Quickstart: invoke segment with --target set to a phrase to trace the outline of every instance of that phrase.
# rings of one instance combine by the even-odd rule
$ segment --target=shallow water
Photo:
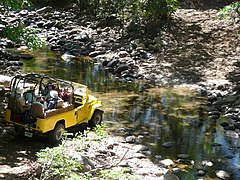
[[[152,160],[157,164],[163,159],[169,158],[177,162],[175,166],[182,169],[175,173],[182,179],[198,179],[196,172],[198,168],[202,168],[202,161],[212,161],[213,167],[207,167],[207,173],[203,179],[216,179],[215,171],[221,169],[231,174],[231,179],[240,179],[240,139],[227,138],[218,123],[226,120],[223,118],[214,122],[208,118],[204,110],[205,99],[196,96],[194,92],[186,88],[181,87],[175,88],[171,87],[153,88],[143,92],[138,91],[142,88],[142,82],[135,82],[131,83],[121,82],[103,70],[101,66],[95,64],[88,58],[81,58],[68,62],[63,61],[58,54],[48,51],[37,51],[32,54],[36,57],[32,60],[24,60],[23,72],[27,73],[30,72],[43,73],[51,76],[81,83],[87,85],[94,95],[100,99],[103,103],[103,108],[105,112],[104,121],[108,126],[111,133],[122,136],[134,135],[139,138],[139,143],[142,143],[150,147]],[[190,159],[183,161],[178,161],[177,154],[190,154]],[[165,148],[162,144],[166,142],[171,142],[173,147]]]

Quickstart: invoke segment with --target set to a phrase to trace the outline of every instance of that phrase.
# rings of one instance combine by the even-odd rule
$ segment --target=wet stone
[[[163,175],[163,180],[179,180],[179,178],[174,174],[167,174]]]
[[[183,159],[187,159],[191,156],[188,154],[180,154],[176,156],[179,158]]]
[[[196,174],[198,175],[196,176],[202,176],[206,175],[206,171],[203,169],[198,169]]]
[[[221,122],[220,124],[222,127],[226,127],[229,126],[229,123],[225,122]]]
[[[167,142],[166,142],[162,144],[163,146],[163,147],[167,148],[171,148],[173,146],[173,142],[169,142],[171,141]]]
[[[20,54],[20,58],[28,60],[33,59],[33,55],[29,54]]]

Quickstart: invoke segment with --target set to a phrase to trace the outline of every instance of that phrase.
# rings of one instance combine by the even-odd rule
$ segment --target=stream
[[[225,136],[222,127],[218,124],[225,120],[223,116],[215,122],[207,117],[205,110],[206,99],[197,96],[195,92],[185,87],[157,87],[148,89],[142,91],[143,82],[134,82],[130,83],[124,82],[103,70],[97,63],[93,63],[91,59],[86,58],[84,59],[80,58],[67,62],[61,60],[60,55],[47,50],[32,52],[35,58],[31,60],[25,60],[22,69],[24,73],[34,72],[47,74],[47,75],[84,84],[88,86],[93,95],[100,99],[103,103],[104,117],[104,121],[107,125],[110,133],[119,136],[127,137],[132,136],[136,137],[138,143],[144,144],[149,147],[151,160],[158,164],[164,159],[172,159],[175,163],[174,168],[171,170],[181,179],[197,179],[201,177],[196,175],[202,167],[207,171],[203,178],[216,179],[216,170],[223,170],[230,174],[232,179],[240,179],[240,140]],[[186,159],[179,159],[178,154],[186,154],[191,156]],[[203,162],[211,162],[213,166],[203,167]],[[168,147],[163,146],[164,142],[171,145]]]

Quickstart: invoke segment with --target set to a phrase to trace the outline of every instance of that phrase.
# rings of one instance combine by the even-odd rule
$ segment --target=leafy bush
[[[18,24],[9,26],[6,27],[3,32],[3,37],[7,38],[13,41],[18,44],[22,44],[26,45],[29,49],[35,49],[41,47],[43,47],[45,44],[45,42],[37,36],[38,31],[36,29],[28,28],[30,27],[25,27],[23,24],[19,23]]]
[[[138,0],[89,0],[85,1],[79,0],[81,1],[77,1],[77,6],[78,6],[80,10],[79,12],[92,14],[98,17],[105,18],[113,15],[114,16],[123,20],[138,16],[141,17],[155,18],[155,19],[164,17],[165,18],[167,17],[178,8],[178,0],[144,0],[146,1]]]
[[[1,2],[0,0],[0,4],[4,6],[5,7],[10,10],[11,9],[16,9],[14,10],[19,9],[20,9],[24,7],[30,6],[31,2],[28,0],[2,0]]]
[[[240,2],[238,1],[239,2],[235,2],[227,6],[225,6],[219,11],[217,15],[218,17],[218,18],[222,19],[226,19],[230,18],[239,17],[240,15]]]

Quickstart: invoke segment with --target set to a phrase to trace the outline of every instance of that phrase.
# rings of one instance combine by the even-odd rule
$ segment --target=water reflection
[[[97,64],[92,63],[90,59],[84,59],[80,58],[71,62],[65,62],[60,59],[60,55],[49,51],[42,52],[34,52],[36,58],[32,60],[24,62],[23,70],[25,73],[29,72],[44,73],[50,76],[78,82],[86,84],[96,97],[103,101],[105,113],[104,119],[112,133],[123,136],[132,135],[139,136],[143,136],[140,142],[149,146],[152,152],[152,158],[157,164],[159,160],[154,157],[159,154],[163,159],[168,158],[178,161],[177,154],[190,154],[190,160],[194,160],[194,167],[189,160],[178,165],[186,165],[181,167],[187,171],[181,171],[177,174],[183,179],[197,179],[196,174],[197,167],[202,167],[202,161],[208,160],[214,163],[213,167],[209,167],[206,178],[210,179],[215,177],[215,170],[221,169],[231,173],[233,179],[240,179],[240,156],[239,158],[240,144],[239,139],[228,138],[223,134],[222,127],[218,126],[219,122],[211,122],[204,112],[204,99],[199,98],[191,91],[185,88],[153,88],[143,93],[139,91],[142,83],[123,83],[113,78],[107,73]],[[173,146],[169,148],[162,147],[164,142],[172,142]],[[120,128],[127,128],[127,131],[119,131]],[[218,143],[222,146],[213,146],[214,143]]]

